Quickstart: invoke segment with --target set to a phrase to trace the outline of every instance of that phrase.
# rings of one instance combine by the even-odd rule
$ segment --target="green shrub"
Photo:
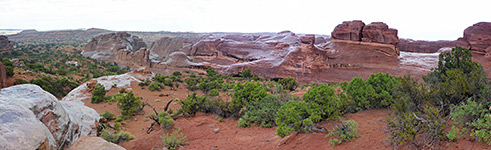
[[[330,139],[329,142],[331,145],[335,146],[335,144],[341,144],[343,141],[346,142],[354,140],[354,139],[359,137],[358,130],[358,124],[356,121],[352,120],[346,120],[348,121],[342,120],[342,122],[340,126],[336,126],[334,129],[330,130],[328,135],[325,137],[330,136],[335,136],[335,138]]]
[[[265,127],[270,128],[276,125],[275,122],[276,117],[276,113],[283,104],[284,101],[288,101],[290,100],[295,101],[299,101],[299,98],[295,96],[289,95],[268,95],[260,100],[252,102],[248,105],[247,106],[244,114],[239,121],[239,127],[245,127],[246,127],[250,125],[258,125],[262,127]],[[243,125],[241,126],[241,125],[241,119],[243,123]]]
[[[401,83],[394,77],[393,77],[387,73],[385,74],[379,72],[379,73],[375,74],[371,74],[369,78],[366,80],[367,84],[371,85],[375,91],[376,95],[375,93],[374,99],[375,100],[371,101],[371,105],[376,108],[385,108],[389,106],[393,103],[393,95],[395,88]]]
[[[197,83],[197,79],[191,78],[186,79],[184,80],[187,85],[188,86],[186,86],[188,90],[193,91],[197,89],[198,89]]]
[[[198,85],[199,89],[205,93],[207,93],[211,90],[214,89],[218,89],[222,86],[221,85],[217,80],[208,81],[210,80],[208,80],[203,82]]]
[[[110,142],[117,144],[121,142],[122,142],[134,139],[134,136],[133,136],[129,133],[123,131],[117,132],[112,132],[107,129],[103,129],[100,134],[100,138],[101,137],[107,141]]]
[[[207,75],[206,73],[207,77],[214,78],[217,76],[217,75],[214,68],[208,68],[206,71]],[[202,73],[199,74],[202,75]]]
[[[315,85],[310,88],[302,97],[305,102],[312,106],[311,108],[318,112],[320,114],[322,118],[326,118],[333,119],[339,118],[339,114],[340,115],[344,113],[343,111],[345,106],[347,102],[345,98],[341,98],[340,96],[336,95],[336,93],[335,89],[329,86],[324,84],[319,84],[321,85]]]
[[[181,72],[177,71],[175,71],[171,74],[174,76],[182,76]]]
[[[169,117],[169,114],[167,112],[163,111],[158,113],[159,118],[158,121],[162,129],[168,130],[171,129],[174,125],[174,121],[170,115]]]
[[[193,116],[197,113],[195,112],[213,113],[225,118],[229,117],[232,114],[229,109],[229,103],[223,101],[218,99],[212,100],[209,99],[205,96],[197,96],[196,92],[191,94],[189,94],[187,98],[181,101],[180,100],[181,106],[181,107],[178,112],[185,114],[183,115],[189,115]]]
[[[124,94],[120,97],[118,98],[118,102],[117,104],[118,108],[122,110],[121,114],[124,116],[129,118],[134,115],[134,113],[141,110],[141,106],[144,104],[139,100],[139,98],[134,96],[133,92],[131,90],[131,92]]]
[[[92,92],[91,103],[99,103],[104,101],[106,92],[105,88],[102,84],[98,83],[94,88]]]
[[[348,84],[344,90],[349,97],[351,101],[350,100],[350,105],[351,105],[355,112],[367,109],[369,109],[373,108],[371,105],[371,101],[375,98],[372,98],[376,95],[375,91],[371,85],[367,83],[361,78],[355,77]]]
[[[219,96],[219,91],[217,89],[213,89],[207,94],[210,96]]]
[[[447,139],[451,141],[456,141],[456,139],[460,137],[460,134],[458,134],[459,132],[459,128],[453,125],[451,128],[451,129],[446,135]]]
[[[298,86],[298,84],[294,78],[286,78],[278,80],[278,83],[282,85],[283,89],[286,90],[294,91]]]
[[[186,144],[186,136],[183,136],[179,129],[174,131],[168,135],[165,132],[162,141],[162,145],[163,145],[168,148],[168,149],[173,150]]]
[[[115,122],[114,125],[114,130],[119,131],[121,130],[121,124],[119,122]]]
[[[108,121],[115,119],[115,115],[106,110],[103,114],[99,115],[104,118]]]
[[[320,114],[315,112],[315,110],[309,108],[306,102],[288,101],[282,106],[280,108],[277,112],[277,117],[274,122],[277,124],[278,128],[276,129],[277,133],[280,137],[284,137],[290,134],[290,133],[299,131],[307,133],[311,131],[314,126],[314,121],[318,122],[321,118]]]
[[[258,101],[267,96],[268,94],[266,89],[262,84],[258,83],[248,82],[246,82],[243,84],[238,83],[234,88],[234,93],[232,97],[232,100],[230,104],[230,108],[231,110],[234,115],[240,115],[238,114],[241,109],[246,106],[251,102]]]
[[[154,82],[150,83],[150,84],[148,88],[150,91],[159,91],[164,88],[164,85],[160,84],[162,83],[157,82]]]
[[[245,78],[251,78],[253,75],[250,69],[245,69],[247,70],[243,70],[241,74],[242,77]]]

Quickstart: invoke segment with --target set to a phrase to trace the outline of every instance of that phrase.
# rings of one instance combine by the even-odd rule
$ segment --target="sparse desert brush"
[[[352,120],[342,120],[340,125],[335,126],[334,129],[330,130],[328,135],[325,137],[332,137],[329,141],[329,143],[333,146],[335,146],[337,144],[341,144],[342,142],[346,142],[354,140],[354,139],[359,137],[358,130],[358,124],[356,121]]]
[[[160,143],[166,147],[171,150],[173,150],[186,144],[186,140],[187,140],[186,136],[183,135],[180,131],[181,130],[174,130],[173,132],[169,134],[165,133],[164,134],[162,138],[162,142]]]

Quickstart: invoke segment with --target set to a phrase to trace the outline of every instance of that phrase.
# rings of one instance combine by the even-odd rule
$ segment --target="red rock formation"
[[[424,41],[408,39],[400,39],[399,44],[398,42],[397,47],[401,50],[399,51],[413,52],[428,53],[432,53],[436,52],[442,48],[447,47],[453,47],[457,44],[456,43],[455,41]]]
[[[303,36],[300,36],[299,40],[303,43],[305,44],[314,45],[315,43],[315,39],[316,39],[314,34],[307,34]]]
[[[458,46],[459,46],[466,49],[470,49],[471,47],[468,41],[463,38],[459,38],[455,41],[455,45]]]
[[[152,43],[152,45],[150,49],[150,51],[156,54],[160,57],[165,57],[176,51],[180,51],[184,48],[185,48],[189,49],[190,46],[195,43],[200,39],[198,38],[176,38],[164,37]]]
[[[362,32],[362,38],[361,40],[365,42],[371,42],[389,44],[396,44],[400,41],[397,35],[397,30],[395,29],[389,28],[387,27],[389,26],[382,22],[371,22],[373,23],[367,25],[363,27]]]
[[[0,88],[6,87],[7,86],[6,82],[7,78],[5,66],[4,67],[3,63],[0,62]]]
[[[14,49],[15,47],[15,46],[14,42],[10,41],[9,40],[7,36],[1,35],[0,36],[0,52],[3,51],[9,51]]]
[[[469,27],[464,30],[464,36],[463,38],[469,43],[471,51],[472,50],[483,52],[487,52],[486,50],[490,45],[491,47],[491,22],[479,22]]]
[[[105,61],[114,62],[126,65],[139,67],[144,66],[149,66],[150,62],[149,57],[149,51],[145,50],[143,51],[139,50],[146,47],[146,45],[140,37],[133,36],[125,32],[119,32],[115,33],[112,33],[100,35],[93,38],[84,48],[83,55],[99,60]]]
[[[366,24],[359,20],[354,20],[352,21],[345,21],[341,24],[337,25],[331,34],[331,37],[334,39],[346,40],[357,41],[361,41],[362,35],[362,30]]]
[[[133,52],[129,50],[122,50],[118,51],[115,58],[115,62],[119,64],[136,67],[150,67],[151,63],[150,59],[149,58],[150,52],[151,51],[143,48],[135,52]]]

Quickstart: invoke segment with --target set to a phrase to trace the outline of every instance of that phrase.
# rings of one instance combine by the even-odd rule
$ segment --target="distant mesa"
[[[22,34],[26,34],[33,33],[37,33],[38,31],[34,29],[25,29],[27,30],[23,30],[19,33]]]

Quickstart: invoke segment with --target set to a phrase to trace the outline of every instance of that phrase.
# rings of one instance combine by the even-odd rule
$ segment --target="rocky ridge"
[[[0,52],[5,51],[9,51],[14,49],[15,47],[15,43],[11,41],[9,41],[8,37],[3,35],[0,35]]]

